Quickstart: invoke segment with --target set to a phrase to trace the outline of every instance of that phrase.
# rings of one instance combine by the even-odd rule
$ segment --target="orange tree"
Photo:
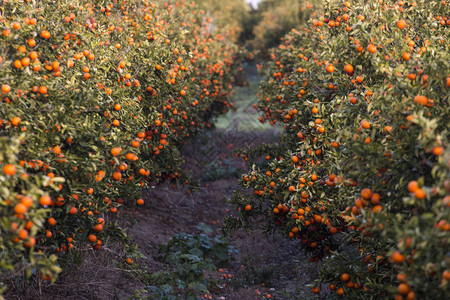
[[[252,15],[254,25],[252,29],[253,35],[252,40],[250,41],[253,48],[262,52],[262,54],[267,55],[269,49],[277,45],[282,37],[294,27],[305,23],[318,5],[317,6],[316,1],[279,0],[278,0],[263,0],[258,4],[258,9],[254,11]]]
[[[377,297],[403,299],[445,298],[450,286],[450,201],[450,151],[448,147],[448,112],[450,80],[448,47],[449,35],[448,4],[444,1],[327,1],[321,16],[310,20],[307,27],[291,31],[278,48],[272,51],[271,60],[263,69],[267,77],[263,84],[258,106],[263,113],[260,122],[283,123],[285,131],[279,144],[239,153],[248,163],[251,170],[239,181],[243,189],[232,199],[240,210],[240,217],[228,219],[227,226],[260,226],[260,217],[265,216],[268,231],[278,230],[287,237],[299,239],[303,248],[311,254],[311,260],[327,259],[319,281],[330,283],[329,287],[335,294],[355,298]],[[246,196],[246,189],[253,190],[253,197]],[[319,287],[312,291],[320,294]]]
[[[128,242],[125,235],[110,219],[124,202],[143,204],[140,194],[141,188],[150,182],[160,183],[165,180],[189,182],[181,167],[183,162],[179,150],[186,138],[211,125],[209,120],[233,106],[227,101],[233,79],[232,69],[237,48],[227,39],[231,31],[214,30],[209,18],[191,2],[173,1],[156,5],[146,1],[44,1],[26,0],[22,1],[4,1],[0,18],[0,136],[3,140],[20,135],[20,144],[15,144],[14,166],[19,174],[10,177],[8,169],[4,169],[0,207],[2,220],[0,270],[9,269],[19,261],[31,268],[39,268],[34,255],[58,254],[69,258],[71,251],[88,247],[99,249],[107,238]],[[13,223],[20,232],[25,231],[29,237],[17,239],[17,232],[8,233]],[[31,197],[31,202],[15,211],[21,196]],[[4,156],[0,161],[2,169],[12,163]],[[57,268],[46,268],[48,279],[57,272]],[[24,184],[22,176],[37,179]],[[1,155],[10,151],[1,149]]]
[[[57,257],[53,254],[29,250],[35,247],[37,241],[36,236],[45,223],[48,216],[49,210],[39,206],[39,200],[48,196],[42,189],[45,185],[48,190],[58,190],[55,182],[63,182],[63,178],[53,178],[54,183],[50,182],[50,178],[46,178],[39,174],[28,174],[19,163],[17,156],[20,150],[20,144],[25,136],[21,135],[17,137],[0,137],[0,161],[2,161],[0,176],[0,204],[2,208],[0,216],[0,247],[1,251],[0,264],[2,272],[0,278],[2,283],[11,276],[17,275],[18,270],[25,271],[30,274],[33,268],[39,268],[43,277],[49,279],[61,270],[56,263]],[[0,294],[5,290],[5,286],[0,284]],[[26,257],[17,253],[27,253]]]

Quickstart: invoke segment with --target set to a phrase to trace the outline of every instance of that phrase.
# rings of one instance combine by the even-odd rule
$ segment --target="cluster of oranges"
[[[2,177],[8,182],[9,192],[0,196],[0,208],[15,227],[8,238],[12,241],[7,265],[0,265],[1,270],[14,266],[21,260],[28,264],[36,252],[45,260],[51,252],[63,256],[88,245],[100,250],[105,239],[117,229],[109,222],[112,214],[117,214],[121,205],[128,203],[142,205],[141,189],[148,184],[179,180],[188,183],[179,149],[186,139],[204,128],[211,127],[210,120],[232,107],[226,98],[232,91],[233,73],[237,49],[229,37],[231,31],[214,29],[206,12],[183,0],[153,3],[134,0],[101,2],[92,0],[71,2],[23,0],[5,2],[0,19],[0,136],[16,138],[21,143],[11,163],[3,158],[3,147],[0,152]],[[24,190],[17,196],[27,178],[41,189],[29,195]],[[53,257],[48,264],[38,263],[42,273],[57,269]],[[11,231],[2,225],[0,232]],[[126,242],[125,235],[115,235]]]
[[[329,1],[322,13],[315,14],[306,27],[293,29],[271,53],[271,61],[261,68],[266,76],[257,107],[263,112],[260,122],[281,123],[285,130],[279,145],[257,149],[267,160],[263,167],[243,176],[241,186],[255,191],[252,198],[237,195],[234,200],[239,207],[252,209],[240,209],[242,224],[252,224],[248,219],[262,215],[267,218],[267,230],[280,230],[285,237],[298,240],[311,255],[310,260],[326,259],[326,265],[322,271],[322,280],[330,282],[330,289],[339,295],[355,298],[365,297],[407,299],[445,298],[450,289],[449,274],[450,228],[449,224],[450,156],[448,145],[448,113],[450,74],[448,69],[450,28],[447,22],[449,11],[446,1],[354,1]],[[244,155],[251,167],[257,160],[247,158],[259,155]],[[318,285],[313,292],[321,293]]]

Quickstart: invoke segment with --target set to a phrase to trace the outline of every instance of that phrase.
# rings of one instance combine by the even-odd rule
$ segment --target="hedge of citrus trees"
[[[450,292],[450,151],[448,147],[449,127],[450,63],[449,45],[450,31],[449,7],[447,2],[434,0],[400,1],[385,0],[369,1],[356,0],[346,1],[326,1],[323,12],[310,20],[306,28],[294,29],[283,40],[282,44],[271,52],[271,61],[261,68],[267,79],[263,82],[258,107],[263,113],[260,122],[281,123],[286,129],[278,145],[271,145],[239,154],[249,163],[250,171],[241,180],[242,191],[235,194],[233,201],[240,209],[239,220],[228,219],[228,226],[261,226],[261,215],[266,221],[266,230],[280,232],[288,238],[299,239],[302,248],[311,254],[311,261],[325,259],[320,281],[329,284],[324,292],[324,284],[314,286],[313,292],[350,298],[395,299],[444,299]],[[253,192],[252,197],[247,196],[247,188]]]
[[[211,126],[210,119],[226,111],[233,105],[226,100],[231,91],[232,71],[237,49],[229,40],[227,30],[213,30],[210,18],[192,3],[181,0],[168,3],[131,0],[121,1],[24,0],[20,1],[3,1],[0,19],[0,175],[0,282],[4,282],[25,270],[47,280],[54,279],[59,270],[55,254],[62,258],[77,250],[89,248],[100,249],[106,239],[127,239],[111,218],[124,202],[141,205],[140,190],[149,182],[159,183],[165,180],[187,182],[181,167],[180,147],[187,138],[200,130]]]
[[[252,29],[253,37],[250,42],[254,49],[262,52],[263,55],[266,55],[269,49],[278,45],[281,38],[294,27],[304,23],[310,16],[315,11],[315,7],[320,6],[314,1],[280,0],[263,0],[258,5],[258,9],[254,11],[253,18],[254,25]]]

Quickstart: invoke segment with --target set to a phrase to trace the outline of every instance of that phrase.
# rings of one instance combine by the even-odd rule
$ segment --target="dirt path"
[[[168,266],[155,260],[160,244],[165,244],[176,234],[182,232],[192,234],[201,233],[196,227],[202,223],[209,225],[214,231],[211,235],[219,234],[224,217],[233,213],[234,209],[227,201],[237,186],[237,180],[245,169],[241,159],[234,157],[232,150],[267,143],[272,143],[277,141],[280,130],[258,122],[257,113],[254,108],[259,81],[255,65],[246,66],[244,75],[249,85],[235,88],[234,102],[238,109],[219,118],[216,123],[216,128],[203,133],[188,143],[183,150],[187,169],[192,170],[194,178],[199,179],[200,185],[196,193],[188,194],[183,186],[175,189],[168,185],[154,187],[145,191],[145,205],[141,208],[122,212],[119,222],[120,225],[128,228],[127,232],[139,246],[139,251],[148,258],[141,261],[148,269],[149,273],[157,272],[168,268]],[[248,232],[240,231],[231,237],[231,243],[238,251],[230,265],[220,273],[209,275],[215,276],[222,285],[221,289],[213,293],[213,299],[265,299],[268,293],[275,299],[311,299],[310,289],[304,286],[316,273],[317,265],[311,264],[306,258],[298,257],[298,242],[279,238],[267,237],[258,231]],[[29,287],[27,297],[11,297],[11,299],[35,298],[37,296],[42,299],[126,299],[133,298],[136,290],[143,290],[146,286],[132,275],[132,272],[122,271],[116,267],[116,260],[124,254],[105,245],[104,250],[99,253],[91,251],[85,255],[79,268],[75,265],[61,275],[55,286]],[[223,274],[232,275],[232,280],[222,281]]]
[[[248,85],[236,88],[234,99],[237,108],[236,112],[230,112],[217,120],[215,129],[205,132],[184,147],[183,152],[186,162],[186,168],[193,171],[193,176],[201,181],[200,190],[189,196],[182,191],[172,189],[167,186],[153,189],[148,195],[145,208],[137,218],[138,223],[128,231],[136,240],[147,257],[154,257],[158,250],[157,243],[166,243],[175,234],[180,232],[198,233],[197,224],[204,223],[210,225],[216,233],[219,233],[224,217],[233,213],[234,209],[227,201],[237,187],[237,180],[245,169],[242,159],[234,157],[232,150],[261,144],[276,142],[281,131],[266,124],[260,124],[257,119],[258,112],[253,108],[260,79],[254,65],[246,66],[244,75]],[[227,286],[214,295],[214,299],[262,299],[269,293],[273,299],[304,299],[312,296],[304,285],[316,272],[316,265],[312,264],[305,258],[298,257],[298,242],[264,236],[261,232],[247,232],[241,231],[231,237],[231,244],[239,250],[236,259],[224,272],[233,276],[234,280],[226,282]],[[151,271],[160,271],[161,264],[150,259],[148,264]]]

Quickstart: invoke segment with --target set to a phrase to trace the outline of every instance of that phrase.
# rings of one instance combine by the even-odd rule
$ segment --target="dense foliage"
[[[299,24],[304,24],[314,12],[314,8],[318,6],[319,1],[278,0],[263,0],[258,4],[258,9],[251,11],[249,17],[244,21],[243,26],[245,30],[242,34],[244,36],[243,39],[248,40],[252,48],[260,52],[263,56],[268,54],[268,49],[275,47],[279,44],[281,38],[293,28]]]
[[[166,180],[188,182],[181,167],[183,162],[179,150],[185,140],[200,130],[211,126],[210,120],[233,106],[225,100],[232,91],[232,68],[237,49],[230,40],[231,31],[220,30],[213,25],[206,12],[183,0],[156,4],[138,0],[116,1],[23,0],[19,1],[4,1],[0,18],[0,143],[0,270],[2,283],[25,271],[47,280],[54,279],[59,270],[55,255],[68,258],[72,252],[92,247],[98,250],[106,239],[126,240],[124,233],[113,223],[113,216],[125,202],[142,205],[141,188],[152,182],[158,183]]]
[[[423,0],[412,2],[386,0],[374,1],[331,1],[325,3],[322,15],[310,19],[307,27],[293,29],[271,54],[271,60],[261,69],[267,78],[263,83],[258,107],[263,113],[260,122],[283,123],[285,130],[279,145],[271,145],[241,154],[251,169],[240,181],[243,190],[236,193],[233,201],[241,209],[239,218],[229,218],[226,226],[261,226],[261,217],[266,220],[266,229],[279,231],[288,238],[301,240],[301,248],[311,253],[311,260],[325,259],[326,265],[322,270],[321,282],[328,282],[332,293],[352,298],[443,299],[450,293],[450,151],[448,147],[450,68],[449,44],[450,32],[449,7],[445,1]],[[253,196],[248,197],[246,189],[253,191]],[[318,285],[312,292],[321,293]]]

